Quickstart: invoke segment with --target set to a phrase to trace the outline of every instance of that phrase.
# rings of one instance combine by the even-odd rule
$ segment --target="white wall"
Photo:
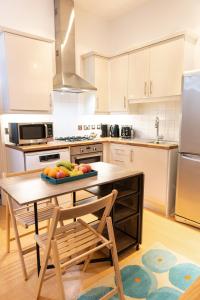
[[[9,28],[28,33],[35,35],[41,36],[47,38],[54,39],[54,0],[0,0],[0,26]]]
[[[111,22],[110,25],[111,49],[113,53],[120,51],[126,50],[134,46],[134,45],[153,40],[177,31],[190,30],[200,33],[200,19],[199,15],[200,9],[200,0],[151,0],[133,10],[135,11],[130,12],[122,17]]]
[[[91,15],[87,12],[79,9],[75,3],[75,19],[76,41],[76,68],[78,73],[81,73],[80,56],[83,54],[87,53],[91,51],[96,51],[108,55],[110,52],[110,47],[109,22],[95,15]]]

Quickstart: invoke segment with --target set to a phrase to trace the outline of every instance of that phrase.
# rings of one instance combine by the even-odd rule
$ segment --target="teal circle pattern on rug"
[[[147,300],[178,300],[181,295],[181,292],[173,288],[165,287],[163,287],[151,293],[147,298]]]
[[[155,276],[145,268],[137,265],[128,265],[121,270],[122,282],[123,280],[124,294],[127,296],[134,298],[145,298],[149,295],[148,294],[155,290],[157,287],[157,282]]]
[[[171,268],[169,274],[169,279],[172,284],[180,289],[184,291],[200,276],[200,267],[191,263],[181,263],[183,264],[179,264]]]
[[[98,300],[105,295],[114,288],[103,286],[99,286],[101,287],[97,287],[90,290],[84,294],[79,297],[78,300]],[[113,300],[117,300],[119,299],[117,295],[109,299]]]
[[[151,249],[142,256],[142,263],[143,263],[145,267],[149,268],[152,272],[159,273],[163,273],[169,271],[169,270],[177,261],[177,259],[175,255],[171,252],[167,250],[163,249]]]

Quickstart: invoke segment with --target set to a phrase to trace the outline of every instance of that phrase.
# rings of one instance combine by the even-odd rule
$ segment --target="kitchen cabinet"
[[[145,49],[143,49],[130,54],[129,57],[129,61],[128,82],[128,99],[143,99],[149,97],[149,90],[148,92],[149,84],[149,51]]]
[[[149,45],[141,49],[138,49],[129,54],[128,86],[128,98],[131,103],[150,102],[170,99],[170,97],[176,97],[181,95],[182,77],[184,71],[194,67],[194,63],[193,59],[194,55],[194,47],[195,41],[191,39],[186,39],[185,34],[177,37],[159,42],[152,45]]]
[[[86,80],[94,85],[97,89],[95,101],[95,112],[98,113],[108,113],[109,106],[108,83],[108,65],[109,63],[107,58],[105,57],[93,54],[89,54],[82,57],[83,67],[83,76]]]
[[[161,43],[150,48],[149,61],[150,68],[149,85],[149,97],[167,97],[172,96],[181,95],[181,87],[183,70],[184,52],[184,38],[178,38],[180,39],[171,40],[167,42]]]
[[[128,112],[127,92],[128,70],[128,55],[122,55],[111,59],[109,63],[109,101],[110,111],[113,112]]]
[[[110,162],[127,168],[131,168],[136,171],[140,171],[144,172],[145,177],[144,192],[144,205],[149,208],[158,212],[168,215],[174,213],[175,198],[175,194],[177,157],[177,149],[166,150],[147,147],[133,146],[116,144],[110,143]]]
[[[110,153],[109,158],[110,156],[110,162],[114,164],[116,164],[120,166],[128,167],[133,161],[133,151],[132,146],[127,145],[117,144],[111,143],[110,146]]]
[[[3,112],[7,113],[31,111],[32,112],[38,111],[47,112],[51,110],[51,101],[50,94],[52,90],[53,69],[52,66],[53,61],[52,50],[52,43],[23,36],[5,32],[0,34],[0,45],[1,51],[0,56],[0,68],[3,108]]]

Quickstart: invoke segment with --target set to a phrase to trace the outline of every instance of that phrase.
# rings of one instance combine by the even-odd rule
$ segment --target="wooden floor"
[[[124,264],[131,258],[138,255],[142,251],[148,248],[156,242],[160,242],[175,251],[200,264],[200,256],[199,252],[200,238],[200,232],[196,229],[165,218],[149,211],[145,210],[144,213],[143,242],[140,250],[133,253],[132,249],[120,256],[120,264]],[[12,250],[10,254],[6,255],[5,252],[5,209],[0,206],[0,300],[34,300],[34,295],[37,277],[36,272],[36,261],[35,252],[31,253],[26,256],[26,261],[29,277],[28,281],[24,282],[16,249],[15,242],[12,242]],[[78,267],[71,269],[63,276],[66,295],[67,295],[66,299],[76,299],[79,292],[82,288],[86,287],[113,270],[108,263],[99,263],[90,265],[86,273],[83,274]],[[54,274],[53,270],[49,270],[49,278],[46,282],[42,290],[42,300],[56,299],[56,287]],[[25,243],[30,243],[31,239],[30,235],[24,238]]]

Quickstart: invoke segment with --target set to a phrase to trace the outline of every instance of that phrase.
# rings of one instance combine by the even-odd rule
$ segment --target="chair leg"
[[[19,256],[22,268],[23,276],[24,276],[24,280],[27,280],[28,278],[25,263],[24,259],[23,254],[22,248],[18,231],[17,226],[16,220],[14,214],[12,203],[12,199],[10,197],[8,201],[9,211],[13,227],[15,238],[17,245]]]
[[[6,203],[6,253],[9,253],[10,251],[10,216],[8,203]]]
[[[65,300],[65,296],[63,284],[62,279],[62,274],[60,266],[58,253],[57,246],[55,241],[51,241],[52,248],[53,260],[54,263],[56,276],[58,289],[59,293],[59,300]]]
[[[14,216],[11,215],[12,222],[14,231],[15,238],[17,245],[19,256],[21,263],[24,278],[25,282],[28,278],[25,264],[25,263],[23,255],[23,252],[20,240],[18,231],[17,226],[17,224]]]
[[[37,284],[36,291],[36,299],[38,300],[40,296],[43,282],[45,274],[47,267],[49,257],[48,256],[49,253],[45,255],[44,259],[40,272]]]
[[[112,222],[111,217],[108,217],[106,221],[107,221],[108,234],[109,238],[112,242],[111,254],[112,256],[113,264],[115,272],[116,280],[116,284],[118,291],[119,299],[121,300],[125,300],[125,297],[123,291],[123,286],[120,271],[119,267],[117,251],[116,246],[115,239]]]

